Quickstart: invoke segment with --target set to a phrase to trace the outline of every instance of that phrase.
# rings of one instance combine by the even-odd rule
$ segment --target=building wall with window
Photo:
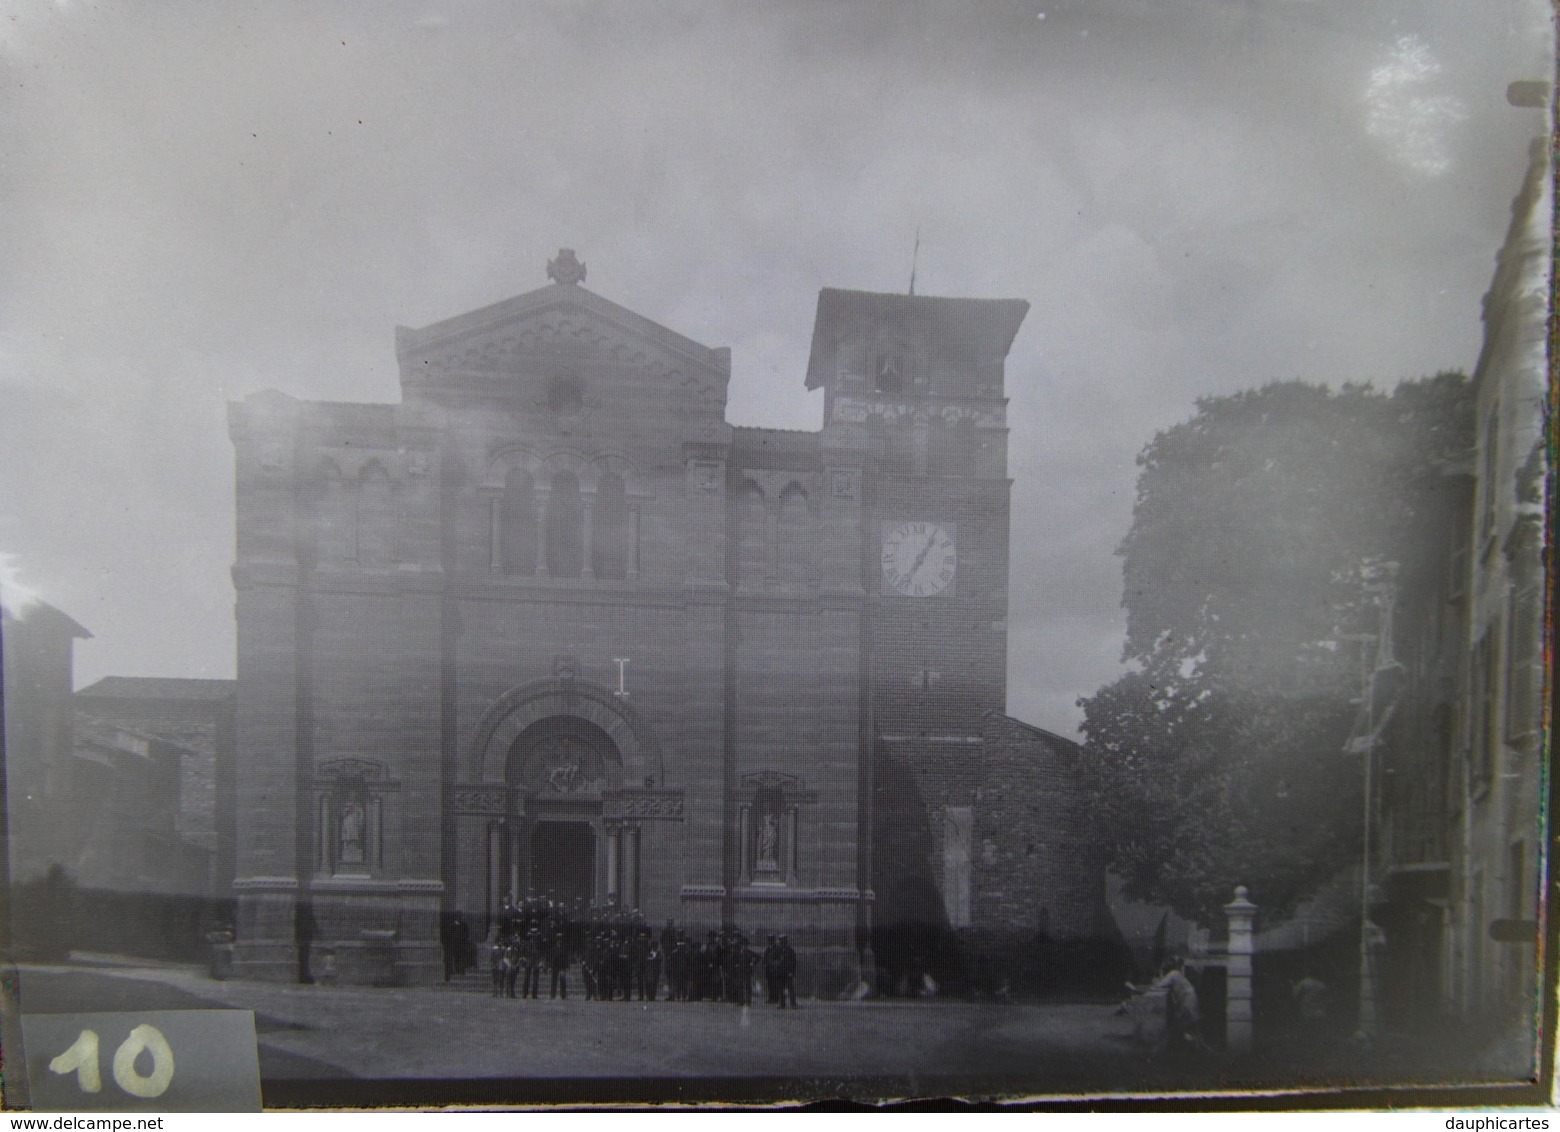
[[[1484,306],[1485,340],[1475,375],[1477,448],[1472,462],[1476,474],[1466,556],[1466,661],[1461,677],[1463,712],[1447,785],[1452,860],[1444,990],[1451,1006],[1463,1015],[1535,1024],[1538,903],[1547,832],[1541,806],[1544,709],[1543,633],[1546,587],[1544,560],[1547,464],[1543,427],[1548,395],[1548,327],[1552,205],[1548,147],[1538,140]]]
[[[871,971],[878,831],[969,815],[970,838],[922,846],[928,871],[957,890],[929,910],[940,926],[984,917],[981,791],[1001,743],[987,720],[1005,707],[1008,504],[1003,363],[1027,303],[823,291],[806,384],[826,391],[821,432],[732,427],[724,419],[730,360],[581,287],[583,267],[566,251],[549,268],[554,285],[396,338],[403,397],[397,405],[330,404],[263,392],[231,407],[237,465],[236,891],[239,969],[264,978],[307,976],[315,955],[396,942],[399,978],[434,978],[438,916],[458,910],[483,927],[510,893],[637,909],[651,921],[789,934],[805,955],[803,980],[819,991],[842,990]],[[955,753],[947,796],[882,798],[873,783],[880,740],[902,734]],[[1083,890],[1104,877],[1088,854],[1076,855]],[[1007,903],[1042,898],[1017,885]]]

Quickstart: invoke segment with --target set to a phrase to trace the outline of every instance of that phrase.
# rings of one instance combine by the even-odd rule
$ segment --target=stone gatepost
[[[1234,900],[1224,906],[1228,927],[1226,987],[1226,1048],[1230,1054],[1242,1055],[1251,1052],[1253,1036],[1252,990],[1253,925],[1257,906],[1247,899],[1248,891],[1245,886],[1236,886]]]

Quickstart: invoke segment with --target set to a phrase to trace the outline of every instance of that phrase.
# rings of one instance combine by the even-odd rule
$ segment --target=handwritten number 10
[[[113,1078],[118,1087],[136,1098],[150,1099],[162,1095],[170,1085],[174,1071],[173,1053],[163,1034],[150,1024],[136,1026],[116,1051],[113,1060]],[[98,1093],[102,1089],[98,1054],[99,1038],[95,1031],[88,1029],[82,1031],[74,1043],[50,1062],[49,1067],[53,1073],[63,1075],[75,1072],[79,1089],[86,1093]],[[149,1075],[141,1075],[136,1068],[136,1060],[144,1050],[152,1056],[153,1068]]]

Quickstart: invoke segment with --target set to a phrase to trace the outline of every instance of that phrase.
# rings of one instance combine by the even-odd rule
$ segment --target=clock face
[[[930,597],[943,593],[954,580],[958,568],[954,525],[931,522],[911,521],[884,524],[881,563],[886,593],[910,597]]]

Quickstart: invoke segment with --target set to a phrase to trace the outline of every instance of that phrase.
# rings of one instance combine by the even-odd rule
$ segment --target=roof
[[[101,698],[148,700],[215,701],[223,700],[233,695],[237,681],[220,679],[109,676],[77,692],[77,696]]]
[[[729,372],[729,350],[705,346],[576,284],[557,283],[419,328],[396,327],[397,354],[404,368],[408,360],[421,352],[452,344],[472,335],[484,333],[511,321],[540,316],[558,308],[588,312],[640,338],[675,352],[708,368]]]
[[[815,389],[835,374],[837,341],[844,330],[866,331],[878,326],[919,324],[929,327],[935,336],[948,341],[965,341],[1005,356],[1030,306],[1022,299],[975,299],[857,291],[826,288],[820,291],[806,383],[807,389]]]
[[[1002,721],[1019,729],[1076,751],[1081,751],[1081,746],[1077,741],[1042,728],[1002,712],[992,709],[984,713],[985,717]]]
[[[92,634],[73,619],[55,607],[41,600],[25,588],[10,582],[0,582],[0,607],[6,620],[22,622],[37,618],[39,624],[78,639],[90,639]]]
[[[816,455],[822,437],[819,432],[808,430],[787,430],[738,426],[732,428],[732,449],[735,454],[749,456],[780,453],[801,453]]]
[[[105,761],[93,753],[94,749],[125,753],[145,758],[168,752],[199,756],[203,752],[164,736],[136,729],[115,721],[102,719],[88,714],[77,714],[73,721],[74,752],[79,757],[88,757],[100,762]]]

